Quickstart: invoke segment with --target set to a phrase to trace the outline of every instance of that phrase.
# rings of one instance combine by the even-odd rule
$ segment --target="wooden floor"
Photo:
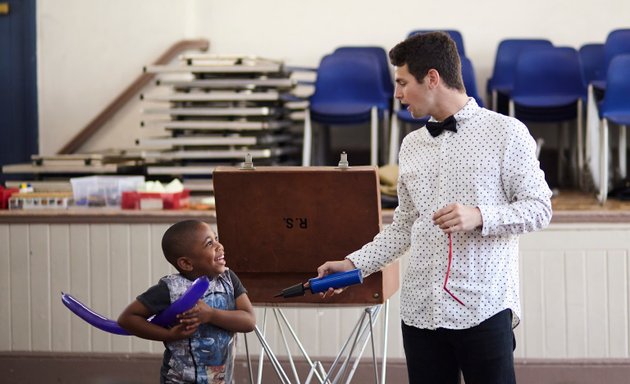
[[[610,211],[614,212],[623,211],[630,211],[630,201],[623,201],[616,199],[608,199],[604,205],[601,205],[598,201],[594,193],[587,193],[576,190],[561,190],[552,200],[552,205],[554,212],[561,211]]]

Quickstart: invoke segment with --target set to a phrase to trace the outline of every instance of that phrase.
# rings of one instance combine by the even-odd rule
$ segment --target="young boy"
[[[238,277],[226,267],[224,249],[208,224],[197,220],[187,220],[175,224],[166,231],[162,239],[163,255],[180,273],[162,277],[158,283],[139,296],[119,316],[118,323],[133,335],[150,340],[163,341],[166,347],[160,374],[162,383],[232,383],[234,352],[234,332],[251,332],[255,326],[255,318],[252,305]],[[168,329],[150,323],[146,319],[163,310],[180,297],[193,282],[199,276],[206,276],[211,280],[208,290],[193,308],[177,316],[180,323]]]

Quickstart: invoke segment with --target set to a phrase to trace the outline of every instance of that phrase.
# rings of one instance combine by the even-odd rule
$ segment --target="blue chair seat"
[[[518,57],[522,52],[530,49],[547,48],[553,45],[548,39],[504,39],[498,45],[495,57],[495,61],[492,74],[487,83],[487,94],[491,96],[491,109],[507,114],[507,110],[499,106],[499,98],[508,97],[512,94],[514,79]]]
[[[609,112],[603,113],[603,117],[619,125],[630,125],[630,111],[621,111],[619,112]]]
[[[326,124],[357,124],[370,120],[371,114],[371,106],[364,103],[342,102],[323,102],[316,105],[311,106],[311,118],[316,121]],[[383,112],[384,106],[379,106],[379,118],[382,118]]]
[[[582,185],[582,172],[584,160],[582,132],[583,116],[583,103],[587,95],[578,53],[573,47],[541,47],[536,49],[528,49],[521,52],[518,57],[515,69],[513,88],[510,103],[510,114],[523,121],[555,123],[576,120],[577,149],[575,153],[575,173],[579,185]],[[562,137],[562,130],[558,130],[558,182],[564,180],[563,174],[564,153],[565,149]]]
[[[606,80],[592,80],[591,83],[595,89],[605,90],[606,88]]]
[[[366,123],[370,122],[370,163],[378,166],[378,138],[379,120],[388,115],[391,96],[383,88],[383,69],[376,55],[363,52],[346,53],[340,52],[323,57],[318,68],[315,86],[315,91],[309,100],[309,108],[306,112],[303,146],[303,165],[307,166],[311,164],[312,121],[327,125],[342,125]],[[371,110],[377,110],[373,117]]]
[[[525,105],[532,108],[552,108],[566,106],[574,106],[578,99],[584,97],[581,95],[547,95],[543,96],[519,96],[521,97],[514,96],[513,99],[516,104]]]

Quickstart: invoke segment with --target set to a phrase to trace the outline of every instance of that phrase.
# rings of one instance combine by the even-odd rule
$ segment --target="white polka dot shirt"
[[[515,119],[482,108],[471,98],[465,106],[454,115],[457,122],[457,132],[446,131],[434,138],[423,128],[413,131],[404,138],[399,155],[398,207],[395,211],[392,224],[383,229],[372,241],[348,257],[365,276],[377,271],[408,251],[410,259],[402,284],[400,309],[403,322],[408,325],[424,329],[466,329],[479,324],[502,310],[509,308],[513,313],[513,325],[517,326],[520,316],[518,257],[518,235],[546,227],[551,219],[551,193],[535,154],[535,142],[524,124]],[[443,288],[448,263],[449,237],[432,223],[433,212],[451,203],[459,203],[480,208],[483,221],[482,228],[467,232],[452,233],[453,248],[451,269],[447,287],[464,305],[457,302]]]

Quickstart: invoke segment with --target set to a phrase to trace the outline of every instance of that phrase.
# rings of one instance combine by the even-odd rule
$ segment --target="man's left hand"
[[[461,231],[471,231],[482,226],[483,222],[481,212],[478,207],[467,206],[457,203],[449,204],[435,212],[432,218],[434,224],[439,226],[440,229],[445,233],[451,233]]]

